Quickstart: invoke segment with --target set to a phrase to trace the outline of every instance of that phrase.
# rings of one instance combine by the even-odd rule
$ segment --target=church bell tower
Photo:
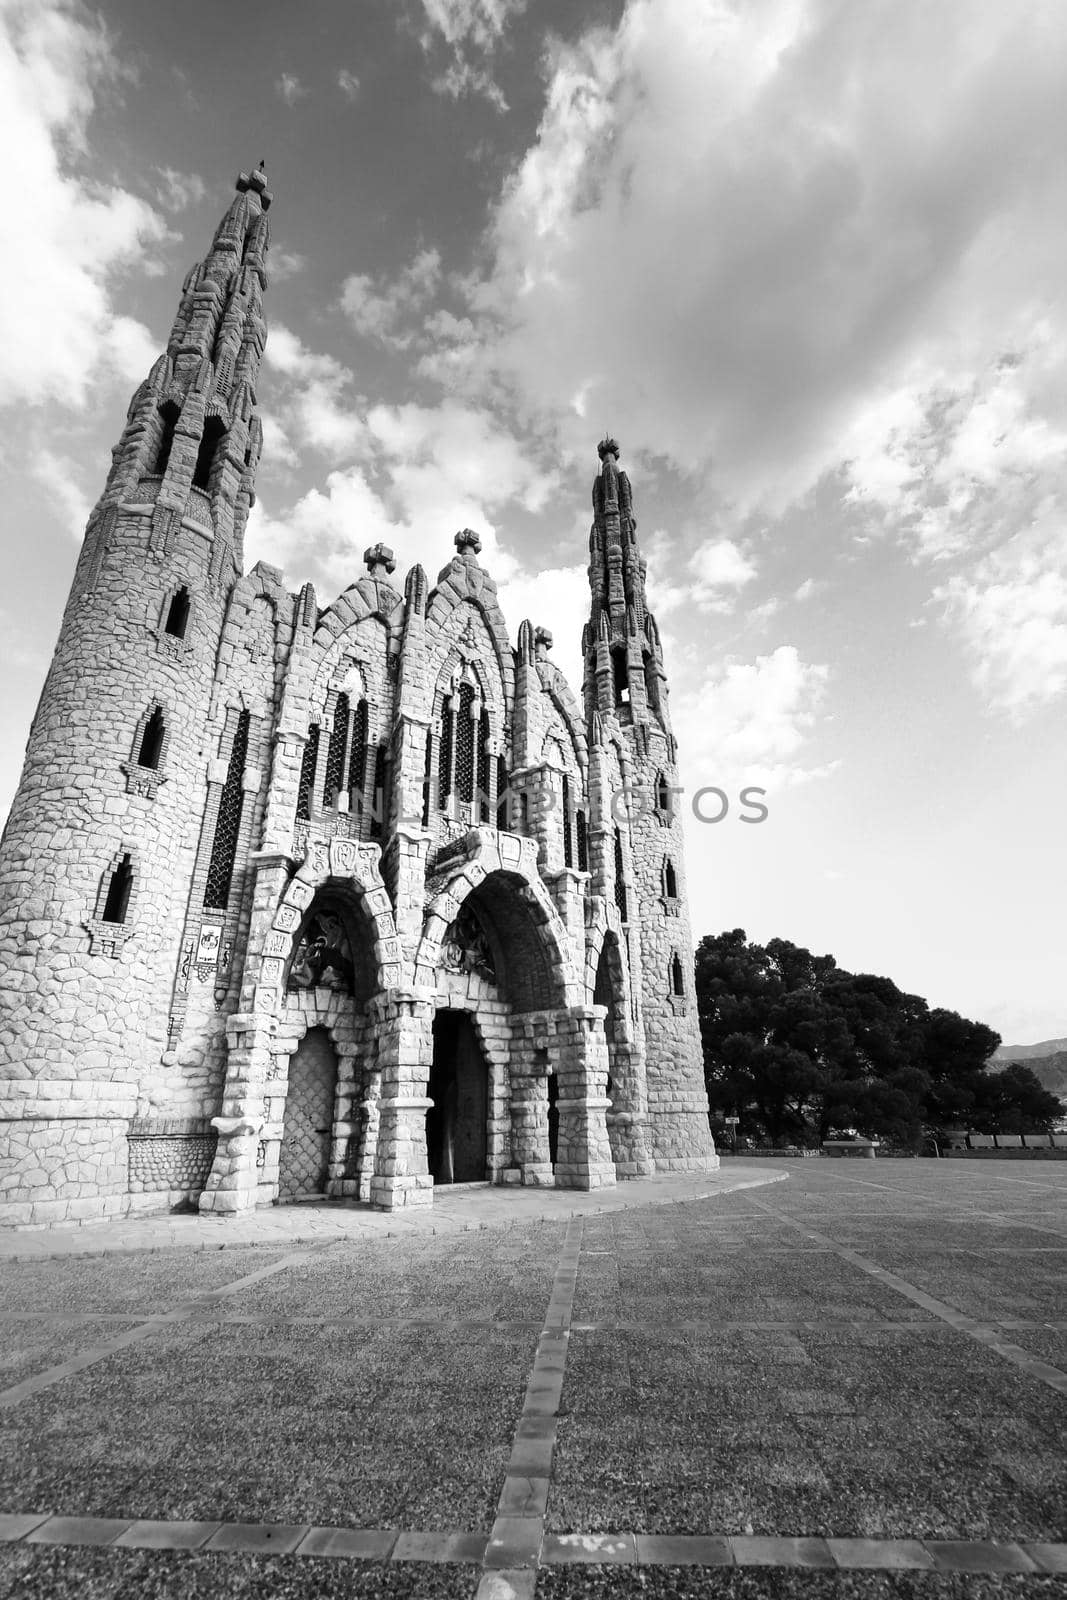
[[[206,731],[226,603],[242,564],[242,543],[262,441],[255,386],[266,335],[262,312],[271,197],[260,169],[241,177],[207,255],[188,272],[168,346],[133,397],[103,492],[90,517],[52,663],[32,725],[21,780],[0,848],[0,1117],[10,1118],[6,1190],[21,1197],[12,1221],[41,1222],[125,1210],[128,1128],[137,1118],[167,1114],[181,1090],[162,1063],[171,991],[205,801]]]
[[[583,639],[585,708],[591,753],[600,772],[591,800],[600,880],[618,908],[645,1040],[648,1149],[658,1171],[701,1167],[716,1162],[710,1131],[694,982],[693,948],[686,885],[677,747],[669,719],[668,688],[659,631],[646,596],[646,563],[638,548],[631,487],[627,474],[619,468],[619,443],[608,437],[598,445],[601,468],[594,481],[589,573],[592,612]]]

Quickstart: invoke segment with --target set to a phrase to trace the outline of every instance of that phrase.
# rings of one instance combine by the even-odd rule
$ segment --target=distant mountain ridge
[[[1067,1038],[1046,1041],[1026,1046],[1011,1046],[1001,1045],[994,1054],[992,1060],[1027,1060],[1050,1057],[1067,1051]]]
[[[1012,1062],[1022,1062],[1032,1071],[1045,1089],[1067,1103],[1067,1039],[1046,1041],[1032,1046],[1001,1046],[994,1054],[991,1064],[995,1070]]]

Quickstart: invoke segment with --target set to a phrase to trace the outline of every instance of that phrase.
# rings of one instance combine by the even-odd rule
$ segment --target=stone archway
[[[362,1005],[383,988],[401,983],[401,955],[391,904],[381,876],[379,847],[345,839],[311,840],[295,876],[285,855],[261,858],[257,863],[251,930],[242,981],[240,1009],[226,1021],[228,1050],[221,1116],[211,1119],[220,1136],[215,1158],[199,1207],[203,1211],[234,1213],[274,1199],[277,1189],[276,1166],[272,1169],[272,1155],[281,1139],[286,1080],[279,1077],[278,1066],[295,1049],[307,1026],[304,1020],[288,1049],[278,1049],[293,1027],[287,1017],[287,990],[300,943],[315,905],[329,901],[334,912],[343,905],[360,935],[349,942],[362,953],[364,977]],[[337,973],[324,968],[312,976],[326,976],[328,991]],[[341,1137],[340,1118],[334,1132]]]
[[[523,1183],[592,1188],[614,1183],[615,1176],[605,1122],[607,1065],[603,1031],[597,1010],[587,1003],[578,952],[537,870],[537,841],[484,830],[474,830],[439,855],[435,865],[446,883],[429,902],[416,961],[416,980],[428,993],[436,989],[443,948],[451,943],[461,912],[478,924],[494,979],[508,1007],[509,1042],[506,1111],[510,1124],[511,1165],[519,1169]],[[555,1087],[553,1127],[558,1159],[552,1163],[549,1136],[549,1078]]]

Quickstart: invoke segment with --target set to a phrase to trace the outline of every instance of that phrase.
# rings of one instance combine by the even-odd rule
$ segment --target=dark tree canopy
[[[818,956],[783,939],[751,944],[740,928],[702,939],[696,955],[696,987],[711,1118],[740,1117],[740,1133],[776,1144],[814,1145],[834,1133],[850,1130],[915,1148],[925,1135],[963,1124],[980,1131],[1045,1131],[1065,1110],[1021,1062],[991,1073],[989,1061],[1001,1040],[993,1030],[902,991],[888,977],[844,972],[830,955]]]

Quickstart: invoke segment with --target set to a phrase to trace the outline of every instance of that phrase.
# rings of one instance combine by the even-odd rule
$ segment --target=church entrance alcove
[[[467,1012],[444,1009],[437,1012],[433,1027],[433,1051],[427,1096],[434,1102],[426,1115],[427,1165],[436,1185],[486,1181],[488,1174],[488,1142],[489,1084],[487,1064],[471,1017]]]
[[[279,1162],[279,1201],[289,1201],[325,1193],[337,1086],[337,1059],[335,1049],[325,1029],[313,1028],[308,1031],[291,1058]]]

